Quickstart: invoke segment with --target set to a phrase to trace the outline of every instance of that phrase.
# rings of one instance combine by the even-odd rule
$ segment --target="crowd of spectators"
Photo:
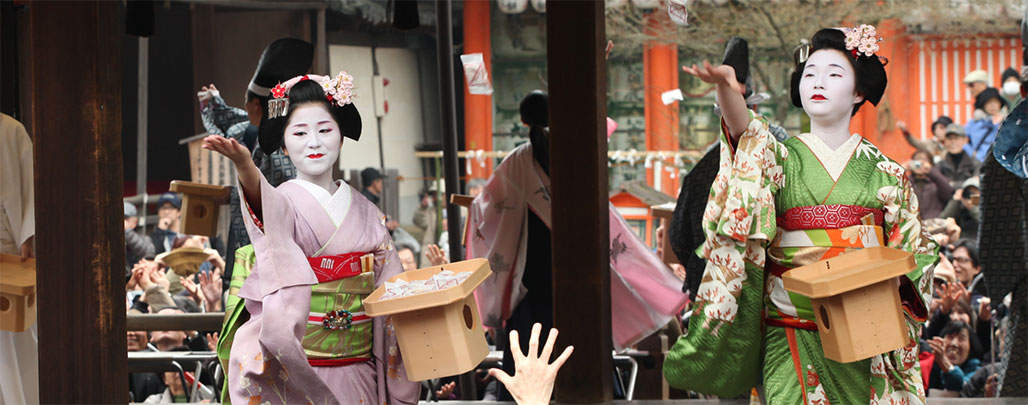
[[[945,116],[940,116],[932,123],[930,135],[923,140],[909,132],[902,121],[897,125],[908,142],[916,148],[906,166],[920,205],[921,214],[928,232],[943,247],[934,274],[934,296],[929,309],[930,316],[921,332],[921,364],[926,388],[930,396],[992,397],[997,395],[997,366],[1001,359],[1007,303],[994,303],[990,300],[985,279],[989,271],[981,265],[976,244],[981,216],[981,189],[979,176],[982,165],[1010,108],[1021,100],[1019,76],[1012,68],[1003,73],[1001,90],[990,86],[988,73],[974,70],[963,79],[974,100],[974,113],[970,120],[962,125]]]
[[[227,263],[218,248],[223,248],[219,240],[197,235],[187,235],[180,232],[181,220],[181,197],[173,193],[165,193],[157,202],[157,224],[148,236],[139,232],[139,210],[131,203],[124,203],[126,252],[126,308],[129,315],[152,314],[164,315],[223,311],[225,289],[222,281]],[[217,331],[172,330],[168,331],[127,331],[127,352],[212,352],[216,350]],[[189,364],[181,364],[185,372],[142,372],[129,374],[129,402],[162,403],[187,402],[185,384],[195,377]],[[209,255],[194,274],[176,272],[161,259],[179,248],[201,249]],[[215,392],[212,373],[201,373],[199,400],[212,398]]]

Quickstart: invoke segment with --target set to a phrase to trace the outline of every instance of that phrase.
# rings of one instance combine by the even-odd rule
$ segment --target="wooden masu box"
[[[36,322],[36,276],[35,259],[29,259],[22,263],[20,256],[0,254],[0,331],[23,332]]]
[[[183,193],[181,224],[182,233],[190,235],[204,235],[214,238],[217,233],[219,210],[220,205],[228,199],[230,187],[226,186],[219,186],[175,180],[170,183],[170,191]]]
[[[430,279],[433,275],[444,270],[449,270],[455,273],[471,272],[471,276],[455,287],[413,295],[383,300],[381,298],[385,292],[385,285],[380,286],[364,300],[366,315],[375,317],[388,315],[395,329],[408,381],[419,381],[461,374],[476,368],[489,352],[479,312],[473,292],[491,273],[488,261],[484,259],[473,259],[454,263],[405,272],[391,278],[391,282],[401,279],[406,281]]]
[[[900,278],[917,267],[912,253],[886,247],[873,247],[848,252],[841,255],[787,271],[782,277],[786,290],[810,297],[825,357],[843,363],[858,361],[906,346],[909,339],[900,296]]]

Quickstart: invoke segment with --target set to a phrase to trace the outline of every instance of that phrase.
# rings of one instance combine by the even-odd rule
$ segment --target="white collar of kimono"
[[[862,139],[860,135],[854,134],[841,145],[837,149],[833,149],[826,144],[817,136],[810,133],[803,133],[798,136],[801,141],[811,150],[834,181],[837,181],[848,163],[850,158]]]
[[[336,180],[337,188],[336,192],[330,195],[324,188],[308,181],[300,179],[294,179],[289,182],[294,182],[301,186],[311,194],[324,209],[337,228],[341,224],[347,213],[351,203],[350,187],[340,180]]]

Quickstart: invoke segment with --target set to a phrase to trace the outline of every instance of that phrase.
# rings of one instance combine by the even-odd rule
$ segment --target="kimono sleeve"
[[[917,197],[908,177],[904,175],[903,170],[896,162],[884,161],[878,164],[878,168],[892,174],[898,173],[896,185],[881,187],[878,191],[878,199],[883,202],[885,213],[884,230],[887,241],[887,246],[913,253],[916,261],[915,268],[907,274],[906,279],[901,286],[901,297],[904,302],[904,308],[916,330],[917,324],[925,321],[928,317],[927,304],[931,302],[932,294],[931,290],[932,286],[931,282],[934,266],[938,259],[939,246],[931,236],[921,222]]]
[[[251,209],[241,185],[237,185],[237,191],[240,196],[242,216],[256,255],[256,261],[253,272],[240,289],[239,297],[258,301],[279,289],[286,287],[317,284],[317,278],[312,270],[305,254],[295,240],[295,223],[298,215],[294,206],[288,196],[269,184],[262,174],[260,178],[262,218],[258,218]]]
[[[751,111],[751,121],[733,150],[723,125],[719,171],[711,188],[703,219],[703,227],[706,239],[696,253],[707,260],[703,277],[696,294],[696,303],[689,321],[688,334],[677,341],[665,360],[663,374],[671,386],[726,397],[742,395],[759,382],[762,358],[761,346],[765,249],[776,233],[775,194],[784,185],[783,164],[789,153],[775,138],[762,118]]]
[[[402,354],[399,349],[396,332],[389,316],[373,318],[373,354],[375,361],[377,379],[378,395],[381,403],[396,404],[413,404],[418,402],[420,395],[420,383],[408,381],[403,363]],[[403,269],[391,236],[385,227],[385,217],[372,203],[366,202],[366,226],[373,229],[370,235],[378,235],[380,241],[373,253],[375,257],[375,286],[379,287],[392,277],[402,273]]]
[[[527,228],[525,203],[522,194],[514,183],[507,176],[507,172],[520,170],[507,166],[510,162],[505,160],[485,185],[481,194],[475,198],[469,209],[470,223],[467,236],[468,256],[472,258],[488,258],[492,273],[476,290],[475,294],[485,326],[499,328],[509,316],[511,311],[525,294],[520,278],[522,274],[520,270],[524,265],[523,260],[518,260],[524,253],[524,239]],[[517,157],[512,155],[507,160]]]

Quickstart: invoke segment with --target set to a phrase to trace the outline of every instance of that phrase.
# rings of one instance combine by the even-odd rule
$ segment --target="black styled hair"
[[[311,104],[317,104],[326,108],[338,125],[342,136],[355,140],[359,140],[361,129],[361,118],[353,103],[340,107],[328,100],[321,84],[313,80],[301,80],[291,87],[287,94],[288,102],[288,107],[286,115],[269,120],[266,103],[262,108],[265,112],[258,130],[258,141],[261,149],[269,155],[283,146],[283,139],[285,128],[292,115],[299,107]]]
[[[978,253],[976,247],[973,242],[965,239],[962,239],[955,243],[951,252],[955,252],[958,248],[965,248],[972,262],[973,266],[978,267],[980,266]]]
[[[957,333],[963,330],[967,331],[969,343],[969,353],[966,361],[975,358],[980,358],[983,352],[982,346],[977,337],[975,332],[970,325],[962,321],[950,321],[942,330],[938,336],[945,337]]]
[[[855,90],[863,96],[863,100],[854,105],[851,115],[855,115],[865,101],[869,101],[872,105],[877,105],[883,96],[887,83],[887,79],[884,65],[877,55],[867,56],[861,53],[854,57],[852,52],[847,50],[845,44],[845,35],[841,30],[833,28],[824,28],[815,33],[810,42],[808,57],[818,50],[831,49],[841,52],[850,61],[855,73]],[[802,108],[799,86],[806,61],[799,61],[799,50],[794,54],[795,69],[791,77],[791,86],[790,90],[793,105]]]
[[[547,134],[544,128],[549,126],[548,120],[549,116],[548,103],[548,95],[541,90],[534,90],[523,98],[519,106],[520,116],[523,123],[529,126],[529,140],[531,144],[533,156],[546,174],[549,174],[550,160],[549,144]]]

